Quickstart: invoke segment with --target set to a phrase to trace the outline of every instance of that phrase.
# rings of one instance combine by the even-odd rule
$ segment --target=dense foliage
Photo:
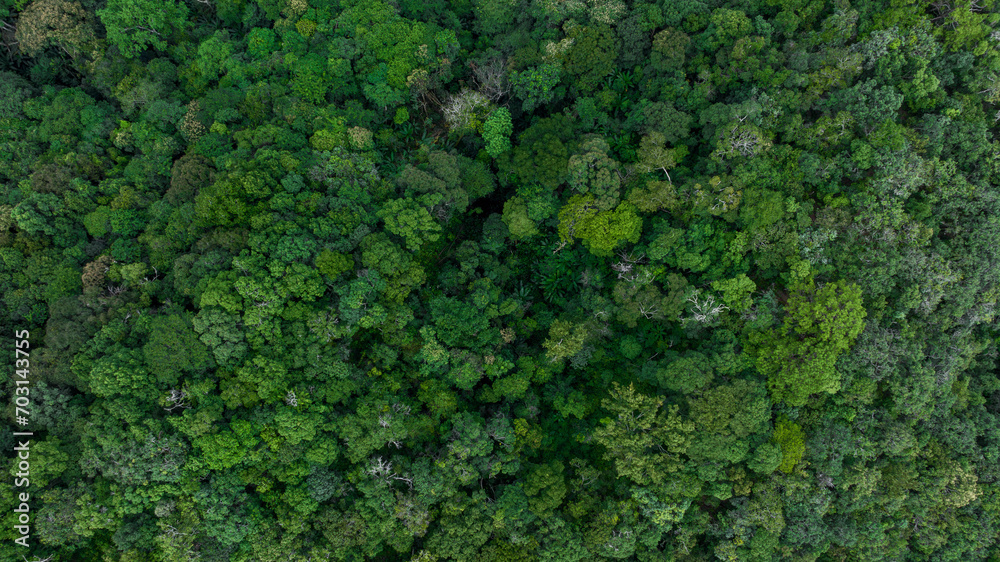
[[[15,436],[0,433],[0,448],[12,475],[0,481],[0,559],[103,562],[389,560],[416,561],[777,560],[998,560],[1000,524],[1000,389],[996,311],[1000,282],[1000,5],[995,0],[763,0],[0,0],[0,343],[7,354],[16,329],[31,331],[31,549],[15,545]],[[0,400],[14,428],[15,374],[11,359]]]

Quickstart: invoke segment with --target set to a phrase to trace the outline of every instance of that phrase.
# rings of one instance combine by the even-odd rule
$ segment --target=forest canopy
[[[1000,560],[1000,387],[996,314],[1000,285],[1000,5],[995,0],[761,0],[0,0],[0,343],[10,359],[0,395],[10,430],[0,434],[8,477],[0,480],[0,559],[61,562],[470,561],[494,562]],[[19,450],[28,431],[31,482],[18,484]],[[29,504],[30,534],[18,530],[21,502]]]

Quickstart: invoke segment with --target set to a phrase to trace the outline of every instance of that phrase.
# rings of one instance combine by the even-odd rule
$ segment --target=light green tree
[[[804,454],[805,450],[805,435],[799,425],[782,417],[776,422],[773,437],[774,442],[781,447],[781,462],[778,468],[785,473],[791,473],[795,466],[800,460]]]
[[[564,320],[556,320],[551,327],[549,333],[549,338],[544,341],[542,345],[546,350],[546,357],[551,361],[556,362],[572,356],[579,352],[583,347],[588,331],[585,324],[572,322]]]
[[[739,274],[735,278],[717,281],[712,281],[712,288],[722,293],[722,299],[726,306],[735,312],[741,313],[750,308],[753,304],[753,300],[750,295],[756,290],[756,286],[752,280],[744,274]]]
[[[490,115],[485,122],[483,128],[483,137],[486,142],[486,150],[488,154],[494,158],[507,151],[511,148],[510,136],[513,131],[510,112],[505,108],[499,108]]]
[[[817,288],[812,278],[808,277],[796,285],[786,307],[787,315],[781,328],[753,335],[750,340],[758,347],[757,368],[768,377],[768,384],[774,398],[795,406],[805,405],[809,395],[820,392],[835,393],[840,389],[840,375],[833,366],[841,353],[849,348],[863,329],[866,312],[862,304],[860,287],[843,280]]]
[[[388,231],[403,238],[409,250],[417,252],[424,243],[439,240],[441,228],[425,207],[421,206],[412,198],[390,200],[377,214],[384,222]]]
[[[580,153],[570,157],[568,165],[568,182],[578,192],[592,194],[595,198],[595,203],[601,211],[611,209],[619,202],[621,181],[618,172],[619,164],[608,156],[610,148],[606,141],[598,136],[592,136],[581,143],[580,148]]]
[[[567,491],[563,475],[564,466],[560,461],[555,460],[536,468],[528,474],[525,483],[524,490],[529,499],[529,504],[531,511],[541,518],[551,517],[559,506]]]
[[[184,26],[188,11],[187,5],[170,0],[161,1],[151,0],[109,0],[106,7],[96,12],[106,29],[108,41],[119,49],[125,58],[135,58],[149,46],[162,50],[167,46],[167,37],[175,30]]]
[[[661,411],[664,397],[650,397],[636,391],[633,385],[622,387],[615,382],[609,397],[602,401],[602,405],[612,416],[602,419],[602,425],[595,430],[595,440],[606,448],[605,459],[613,462],[618,476],[628,478],[640,485],[661,483],[668,479],[668,475],[681,469],[684,464],[683,453],[687,451],[696,424],[683,421],[678,412],[678,405],[671,406],[668,412]]]
[[[539,233],[537,225],[529,216],[529,208],[525,201],[519,196],[515,196],[504,203],[502,219],[509,229],[511,237],[516,240],[522,240],[527,239]]]
[[[642,227],[642,219],[637,215],[635,206],[626,201],[619,204],[615,209],[600,211],[594,200],[593,195],[574,195],[559,212],[559,229],[560,239],[564,242],[570,242],[579,237],[592,253],[597,256],[610,256],[616,248],[627,242],[634,243],[638,242]]]
[[[687,147],[683,145],[676,148],[665,148],[666,139],[664,133],[653,131],[642,138],[638,152],[639,160],[638,169],[646,173],[657,173],[661,172],[666,175],[667,180],[671,181],[669,170],[674,168],[687,154]]]

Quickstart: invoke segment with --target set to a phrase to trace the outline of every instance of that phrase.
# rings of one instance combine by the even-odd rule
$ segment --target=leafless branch
[[[507,75],[506,62],[502,59],[491,59],[485,63],[478,65],[471,61],[469,65],[472,69],[479,92],[491,101],[495,103],[510,93],[510,85]]]

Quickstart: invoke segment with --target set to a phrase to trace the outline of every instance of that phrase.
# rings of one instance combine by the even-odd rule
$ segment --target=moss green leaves
[[[408,249],[414,252],[418,251],[424,243],[436,241],[440,236],[441,228],[425,207],[421,206],[412,198],[390,200],[377,214],[384,222],[388,231],[403,238]]]
[[[488,117],[483,127],[483,137],[486,142],[486,150],[488,154],[494,158],[511,149],[510,136],[513,131],[510,112],[505,108],[499,108]]]
[[[687,450],[695,427],[694,423],[682,421],[676,405],[665,411],[661,410],[664,399],[648,396],[637,391],[633,385],[622,387],[615,383],[608,398],[602,401],[602,405],[611,414],[594,433],[595,440],[606,448],[605,459],[613,462],[618,476],[628,478],[638,484],[658,484],[664,482],[670,473],[675,472],[684,465],[680,454]]]
[[[628,202],[622,202],[612,210],[600,210],[594,200],[594,195],[574,195],[559,212],[559,233],[561,241],[570,242],[577,238],[581,239],[591,252],[598,256],[610,256],[614,250],[627,242],[638,242],[642,227],[642,219],[637,215],[635,206]]]
[[[840,389],[840,376],[833,365],[841,353],[849,348],[863,329],[866,312],[862,305],[860,288],[843,280],[817,288],[814,281],[810,278],[797,285],[786,307],[788,313],[780,330],[775,330],[767,334],[757,334],[751,338],[759,343],[757,362],[759,370],[768,377],[768,384],[774,398],[795,406],[803,406],[811,394],[822,392],[835,393]]]
[[[782,456],[780,465],[777,467],[782,471],[786,473],[791,473],[802,457],[805,452],[804,433],[799,425],[784,418],[781,418],[776,422],[773,437],[774,442],[780,447]]]
[[[587,325],[579,323],[575,324],[565,320],[556,320],[549,331],[549,338],[542,344],[546,351],[546,357],[553,362],[560,361],[575,355],[581,351],[588,334]]]
[[[149,46],[163,51],[167,45],[167,40],[173,31],[182,28],[186,22],[188,10],[186,4],[168,0],[163,2],[152,0],[110,0],[105,8],[98,10],[97,14],[106,28],[108,41],[117,47],[125,58],[135,58]]]

